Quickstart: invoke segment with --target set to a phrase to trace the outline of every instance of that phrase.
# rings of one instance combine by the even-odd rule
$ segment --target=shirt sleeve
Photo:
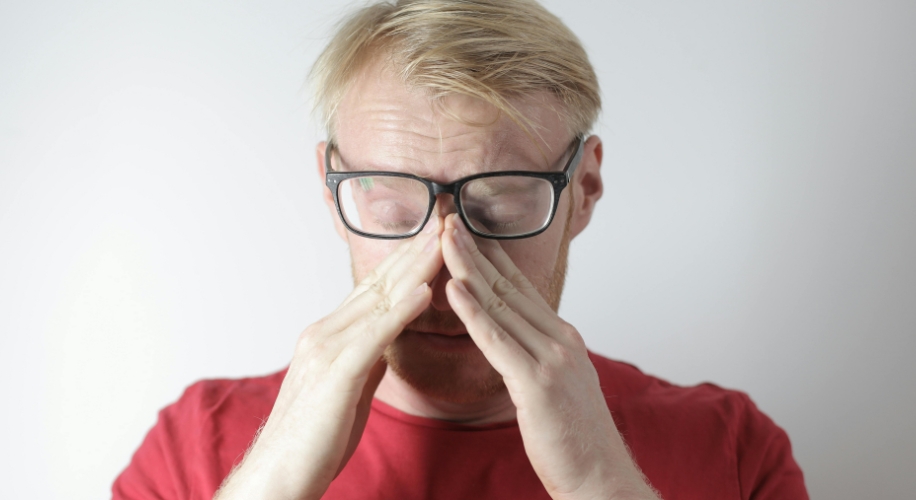
[[[790,441],[786,432],[775,424],[772,420],[759,410],[749,397],[741,393],[745,406],[744,416],[739,420],[736,432],[736,445],[738,472],[742,499],[751,500],[808,500],[808,496],[804,482],[803,473],[793,457]]]
[[[157,423],[148,433],[140,446],[134,454],[128,466],[115,481],[112,487],[112,499],[117,500],[166,499],[178,498],[173,483],[179,476],[176,472],[176,464],[174,458],[176,453],[175,446],[176,437],[171,419],[176,410],[171,406],[160,411]]]
[[[157,422],[148,433],[127,467],[115,481],[112,487],[112,499],[117,500],[134,500],[211,499],[226,473],[212,452],[213,443],[208,438],[212,424],[209,417],[218,388],[204,381],[190,386],[177,402],[160,411]]]

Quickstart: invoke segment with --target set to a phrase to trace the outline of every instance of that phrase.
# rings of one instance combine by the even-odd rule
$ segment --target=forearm
[[[321,498],[328,485],[323,486],[304,468],[296,468],[289,465],[300,461],[288,456],[284,457],[280,450],[270,450],[263,446],[259,449],[257,439],[241,461],[230,473],[214,496],[214,500],[271,500],[275,499],[308,500]]]

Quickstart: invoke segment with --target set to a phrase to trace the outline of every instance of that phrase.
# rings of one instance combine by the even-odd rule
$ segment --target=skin
[[[590,136],[574,179],[563,193],[553,224],[542,234],[528,239],[500,242],[473,237],[454,214],[453,201],[445,194],[437,200],[434,215],[421,234],[409,240],[391,241],[362,238],[348,232],[339,221],[329,192],[325,196],[339,233],[349,244],[357,287],[338,309],[302,333],[273,411],[242,463],[226,480],[217,498],[320,498],[358,446],[373,396],[407,413],[432,418],[475,424],[517,419],[527,455],[550,496],[556,499],[657,498],[631,459],[611,417],[580,334],[556,314],[568,241],[586,227],[603,189],[599,170],[602,154],[600,139]],[[406,87],[380,64],[365,68],[339,107],[336,131],[340,154],[353,169],[405,171],[444,183],[484,170],[558,170],[572,138],[552,97],[534,96],[513,103],[538,128],[535,140],[484,102],[461,96],[445,98],[446,114],[420,91]],[[320,174],[323,182],[324,143],[317,147]]]

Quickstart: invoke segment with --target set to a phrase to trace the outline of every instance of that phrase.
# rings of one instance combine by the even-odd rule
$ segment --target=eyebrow
[[[330,140],[327,149],[330,154],[331,158],[326,158],[326,164],[329,172],[346,172],[350,173],[369,172],[389,172],[404,173],[429,180],[428,176],[414,172],[398,170],[385,170],[380,168],[370,169],[349,169],[336,142]],[[576,136],[563,152],[559,159],[545,170],[539,168],[534,170],[529,170],[522,168],[515,168],[505,171],[522,171],[545,172],[558,172],[561,170],[556,170],[557,165],[565,166],[568,162],[568,156],[576,153],[573,149],[579,139],[585,141],[578,136]],[[333,169],[332,160],[335,151],[341,168],[338,170]],[[463,175],[459,176],[456,180],[471,176],[482,172],[468,172]],[[499,172],[499,170],[490,170],[489,172]]]

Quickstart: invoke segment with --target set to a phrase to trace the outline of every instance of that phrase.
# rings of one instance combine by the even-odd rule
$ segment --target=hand
[[[535,471],[553,499],[633,498],[657,499],[632,460],[615,426],[582,338],[573,326],[563,321],[552,309],[514,264],[497,241],[480,239],[478,244],[457,216],[448,216],[442,240],[444,260],[452,278],[445,288],[449,303],[489,362],[501,374],[517,412],[517,418],[526,452]]]
[[[403,243],[360,283],[338,309],[303,332],[269,418],[243,461],[226,480],[215,497],[223,500],[234,498],[246,499],[273,498],[307,499],[320,498],[355,450],[366,424],[372,398],[387,367],[381,359],[384,349],[430,304],[431,294],[428,284],[442,267],[439,218],[434,217],[420,236]]]

